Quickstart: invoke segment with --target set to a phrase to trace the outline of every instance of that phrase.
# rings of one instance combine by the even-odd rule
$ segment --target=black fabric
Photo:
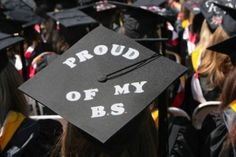
[[[194,110],[194,109],[201,103],[195,100],[194,99],[192,94],[191,85],[191,80],[193,76],[192,76],[187,79],[185,87],[185,96],[183,104],[182,103],[181,108],[187,112],[191,117]],[[213,89],[209,89],[208,85],[207,84],[207,76],[204,76],[199,74],[199,79],[200,83],[204,98],[208,101],[214,101],[218,100],[220,92],[221,92],[219,88],[217,87],[216,87]]]
[[[58,138],[62,132],[62,125],[58,122],[54,120],[42,120],[36,121],[26,118],[23,122],[14,135],[11,140],[6,147],[3,152],[0,153],[0,157],[46,157],[50,155],[50,152],[55,144],[57,142]]]
[[[198,156],[198,151],[199,153],[198,147],[199,143],[198,142],[198,131],[193,128],[190,121],[187,118],[183,117],[173,117],[175,118],[171,119],[169,126],[169,157],[194,157]]]
[[[228,108],[219,116],[212,116],[215,123],[216,128],[211,131],[209,135],[206,139],[206,141],[202,147],[202,149],[200,155],[202,157],[231,157],[235,156],[234,151],[235,153],[236,149],[232,144],[232,143],[227,144],[229,130],[234,124],[235,126],[236,114],[232,109]],[[205,126],[207,125],[202,125]]]

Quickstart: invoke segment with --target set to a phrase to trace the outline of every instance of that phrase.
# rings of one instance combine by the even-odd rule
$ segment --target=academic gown
[[[0,152],[0,156],[3,157],[44,157],[49,156],[60,135],[62,132],[62,125],[58,122],[54,120],[41,120],[37,121],[27,118],[25,118],[9,141],[4,149]]]
[[[201,152],[201,157],[232,157],[236,156],[236,150],[235,143],[226,144],[229,131],[230,130],[232,126],[236,124],[236,110],[231,107],[229,107],[222,113],[222,117],[221,119],[217,118],[216,122],[215,120],[216,127],[209,135],[205,143]]]

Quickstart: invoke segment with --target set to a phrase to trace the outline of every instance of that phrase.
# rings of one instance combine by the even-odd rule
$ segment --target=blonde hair
[[[206,39],[204,39],[206,43],[202,43],[202,46],[201,63],[198,69],[198,73],[207,76],[208,84],[208,88],[211,89],[215,88],[216,87],[222,88],[225,79],[225,75],[227,75],[228,71],[233,67],[229,57],[227,55],[220,53],[216,52],[206,49],[208,46],[213,45],[222,41],[228,38],[230,38],[229,37],[223,29],[222,27],[218,27],[214,33],[211,37],[207,37],[206,34],[201,37]]]

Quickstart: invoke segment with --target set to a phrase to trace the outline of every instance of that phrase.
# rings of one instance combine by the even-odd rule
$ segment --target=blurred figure
[[[0,157],[43,157],[48,156],[50,150],[56,141],[58,137],[62,131],[61,124],[53,120],[47,120],[35,121],[29,118],[28,117],[28,108],[26,100],[24,96],[21,92],[17,90],[18,86],[22,83],[22,79],[18,72],[9,60],[5,48],[10,46],[9,44],[13,42],[15,43],[16,38],[20,37],[9,37],[1,40],[0,63],[0,128],[1,126],[0,135]],[[2,44],[5,42],[6,45]]]
[[[236,156],[236,148],[235,146],[236,142],[236,138],[235,134],[236,130],[236,99],[236,82],[235,78],[236,74],[236,68],[234,68],[229,74],[226,79],[223,87],[222,92],[220,99],[222,103],[221,106],[221,111],[222,111],[221,115],[221,119],[218,119],[218,124],[216,128],[210,134],[207,141],[204,146],[205,149],[202,152],[201,156],[204,157],[231,157]]]
[[[57,156],[73,157],[77,156],[82,157],[115,157],[113,156],[120,157],[157,157],[158,148],[157,139],[157,134],[154,122],[151,116],[149,109],[147,109],[138,116],[128,125],[126,126],[107,143],[106,144],[102,144],[85,134],[79,129],[75,126],[69,123],[67,124],[65,132],[62,137],[57,149],[52,156],[54,157]],[[61,155],[57,154],[60,148]]]

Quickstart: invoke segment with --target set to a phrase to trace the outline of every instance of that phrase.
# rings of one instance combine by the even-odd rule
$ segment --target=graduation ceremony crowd
[[[0,157],[173,157],[236,157],[236,17],[236,0],[94,0],[0,0]]]

